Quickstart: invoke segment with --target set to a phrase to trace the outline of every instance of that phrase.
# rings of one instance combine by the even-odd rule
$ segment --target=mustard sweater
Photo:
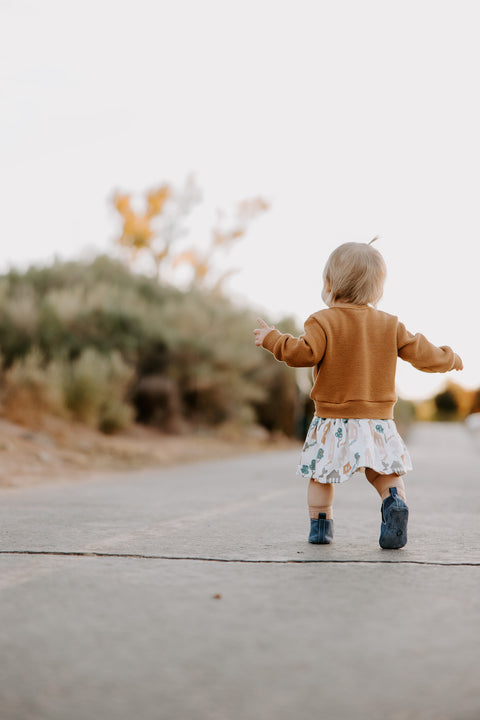
[[[299,339],[274,329],[263,338],[263,347],[272,352],[277,359],[293,367],[314,367],[314,384],[310,395],[315,403],[315,414],[320,417],[389,419],[393,418],[393,407],[396,401],[395,380],[397,356],[409,362],[418,369],[427,372],[445,372],[461,367],[461,360],[449,346],[438,347],[432,344],[421,334],[410,334],[397,317],[365,305],[339,304],[312,314],[305,323],[303,334]]]

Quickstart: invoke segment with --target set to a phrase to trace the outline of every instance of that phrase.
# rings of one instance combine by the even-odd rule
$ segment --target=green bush
[[[123,399],[127,394],[133,378],[133,370],[128,367],[118,352],[114,352],[109,355],[103,355],[97,350],[93,348],[87,348],[76,360],[70,363],[64,363],[61,369],[63,394],[66,407],[74,418],[108,433],[114,432],[124,428],[131,424],[133,417],[133,410]]]
[[[133,419],[133,409],[124,399],[132,382],[133,370],[127,366],[119,354],[102,355],[92,348],[88,348],[74,362],[58,359],[47,362],[39,349],[33,349],[24,357],[17,360],[3,373],[2,394],[3,413],[13,420],[28,425],[37,425],[43,412],[77,420],[109,434],[129,426]]]
[[[449,421],[458,420],[459,407],[457,399],[452,391],[447,388],[446,390],[437,394],[433,398],[436,410],[434,419],[440,421]]]
[[[267,353],[256,348],[252,332],[256,324],[256,314],[210,292],[192,289],[185,292],[129,271],[125,266],[106,257],[99,257],[90,263],[56,262],[49,267],[31,268],[25,272],[11,271],[0,278],[0,343],[4,364],[4,384],[19,383],[28,368],[33,374],[32,357],[38,389],[44,384],[45,398],[55,387],[55,400],[44,401],[58,411],[109,432],[125,426],[141,408],[134,403],[152,388],[151,406],[169,401],[176,416],[150,408],[151,421],[178,427],[180,419],[191,426],[215,426],[234,423],[241,425],[258,420],[270,429],[293,435],[298,394],[294,371],[279,364]],[[170,400],[160,393],[159,387],[169,388]]]

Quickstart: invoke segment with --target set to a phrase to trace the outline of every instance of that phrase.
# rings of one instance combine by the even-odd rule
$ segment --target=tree
[[[146,192],[143,207],[138,211],[133,208],[131,194],[116,192],[113,197],[113,204],[121,218],[122,224],[121,234],[117,237],[117,243],[126,250],[128,259],[133,263],[137,258],[141,254],[150,256],[154,266],[156,279],[160,279],[162,264],[172,255],[172,247],[177,239],[186,233],[183,220],[200,200],[200,191],[191,175],[182,189],[176,189],[168,184],[163,184]]]
[[[170,267],[174,270],[186,263],[191,269],[191,284],[196,287],[206,287],[220,294],[224,281],[235,271],[228,271],[216,276],[214,270],[215,260],[219,252],[229,249],[236,241],[244,236],[251,222],[269,208],[269,204],[260,197],[249,198],[237,204],[232,218],[228,218],[225,212],[218,211],[216,223],[212,229],[210,242],[205,251],[194,246],[182,251],[176,251],[177,241],[188,232],[183,221],[202,197],[193,177],[190,175],[182,189],[176,189],[167,183],[147,191],[140,210],[135,210],[132,205],[132,198],[130,194],[116,192],[113,197],[113,204],[122,221],[121,231],[116,241],[126,252],[129,262],[134,263],[140,255],[149,256],[153,262],[156,278],[160,279],[164,263],[168,261]]]
[[[436,408],[436,419],[441,420],[452,420],[457,419],[458,411],[458,404],[454,392],[448,388],[446,390],[438,394],[434,397],[434,401]]]

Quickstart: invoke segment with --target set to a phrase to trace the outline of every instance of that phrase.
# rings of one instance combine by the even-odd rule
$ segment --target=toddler
[[[371,244],[349,242],[341,245],[328,258],[324,271],[322,298],[328,307],[313,314],[306,320],[303,335],[298,338],[282,333],[259,318],[260,327],[254,330],[256,344],[270,351],[277,359],[293,367],[313,367],[313,385],[311,396],[315,404],[315,414],[308,431],[297,473],[309,480],[308,503],[311,527],[308,540],[312,543],[327,544],[333,540],[332,509],[335,483],[342,483],[361,469],[382,498],[380,544],[384,549],[399,549],[407,543],[408,511],[403,475],[412,468],[410,457],[393,419],[393,407],[396,401],[395,380],[397,356],[426,372],[444,372],[463,369],[462,360],[449,346],[434,346],[421,334],[411,334],[397,317],[375,309],[383,293],[386,269],[383,257]]]

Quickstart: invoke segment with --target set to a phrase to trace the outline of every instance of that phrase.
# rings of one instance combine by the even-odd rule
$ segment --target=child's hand
[[[460,356],[456,355],[455,362],[455,370],[460,371],[464,369],[463,362]]]
[[[255,336],[255,343],[257,346],[261,346],[265,337],[271,330],[276,329],[272,326],[268,326],[262,318],[256,318],[260,325],[260,328],[258,328],[253,331]]]

